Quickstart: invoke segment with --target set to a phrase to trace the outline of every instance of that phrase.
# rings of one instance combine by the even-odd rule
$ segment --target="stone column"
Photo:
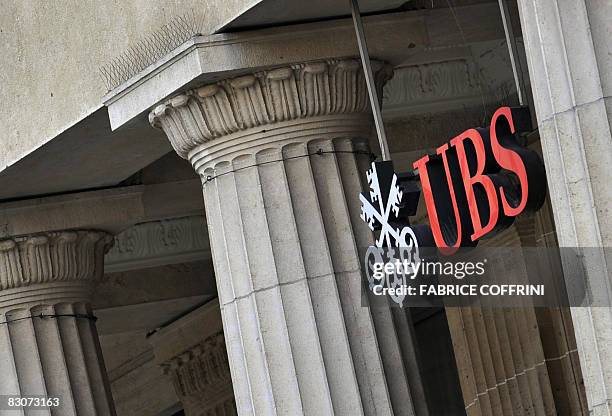
[[[558,239],[560,247],[579,247],[586,276],[592,293],[599,297],[598,303],[609,307],[579,307],[571,311],[586,390],[589,413],[596,415],[612,415],[612,310],[610,306],[612,298],[612,273],[610,269],[612,259],[602,247],[612,247],[612,190],[609,171],[612,164],[612,136],[611,132],[612,108],[612,70],[610,34],[612,27],[612,6],[609,1],[573,0],[518,0],[521,22],[547,174]],[[566,280],[575,279],[571,268],[564,264]]]
[[[538,324],[536,308],[526,302],[519,307],[505,308],[483,306],[447,307],[446,312],[453,344],[467,416],[477,416],[530,415],[541,416],[563,414],[558,412],[557,405],[551,385],[551,376],[546,365],[548,359],[557,360],[561,357],[547,357],[542,344],[541,329]],[[502,273],[507,276],[512,276],[512,281],[524,281],[526,274],[526,266],[522,259],[506,259],[502,264],[500,255],[495,261],[488,264],[492,274]],[[520,236],[515,227],[511,227],[503,232],[479,243],[479,246],[516,248],[523,246]]]
[[[93,315],[89,303],[93,279],[102,274],[104,254],[112,243],[112,237],[105,233],[92,231],[62,231],[0,240],[0,395],[60,397],[62,407],[56,411],[17,411],[13,414],[38,415],[115,415],[100,349]]]
[[[362,257],[358,253],[371,237],[361,222],[358,196],[368,159],[366,138],[372,130],[365,83],[358,60],[348,59],[297,64],[225,80],[179,94],[154,109],[150,115],[151,124],[164,130],[177,153],[188,159],[201,176],[222,316],[237,408],[240,415],[412,415],[413,409],[403,357],[389,309],[368,309],[368,297],[363,295]],[[374,65],[379,87],[390,74],[386,66]]]

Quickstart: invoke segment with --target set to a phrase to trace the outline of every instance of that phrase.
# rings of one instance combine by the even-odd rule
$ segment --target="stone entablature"
[[[109,273],[164,265],[210,259],[210,246],[204,216],[191,216],[187,217],[141,223],[131,227],[116,236],[114,244],[105,257],[105,272]]]
[[[401,113],[423,112],[423,106],[429,104],[445,105],[447,100],[462,99],[462,104],[465,105],[465,101],[475,97],[479,99],[478,74],[474,63],[465,58],[459,58],[445,61],[414,65],[401,66],[394,69],[394,78],[385,85],[383,98],[385,111],[401,109]]]
[[[499,102],[515,104],[516,88],[512,76],[506,43],[502,40],[492,40],[476,44],[467,45],[445,55],[423,60],[413,59],[394,67],[394,76],[385,86],[383,92],[383,113],[385,120],[394,121],[401,118],[403,124],[411,124],[411,117],[466,110],[473,106],[480,111],[479,125],[486,117],[486,113],[492,113]]]

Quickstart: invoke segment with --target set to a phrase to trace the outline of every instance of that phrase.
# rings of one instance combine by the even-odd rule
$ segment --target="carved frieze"
[[[202,215],[142,223],[129,228],[115,237],[115,243],[105,258],[105,272],[115,272],[138,268],[150,267],[168,264],[206,259],[210,257],[210,248],[205,219]]]
[[[504,41],[493,41],[470,45],[463,53],[446,59],[430,62],[401,65],[394,69],[394,76],[383,88],[383,110],[386,118],[397,118],[415,114],[446,112],[474,106],[481,106],[508,100],[511,95],[516,93],[506,45]]]
[[[383,95],[385,110],[408,105],[413,106],[427,102],[473,96],[479,94],[477,74],[473,65],[466,58],[418,65],[405,66],[395,69],[393,79],[383,87]]]

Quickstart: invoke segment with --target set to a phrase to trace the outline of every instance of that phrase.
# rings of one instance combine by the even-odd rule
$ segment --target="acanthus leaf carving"
[[[225,344],[224,336],[221,331],[210,336],[196,345],[161,364],[162,371],[171,377],[176,391],[182,401],[186,404],[198,405],[199,408],[206,407],[210,410],[223,403],[231,402],[233,407],[233,398],[231,376]]]
[[[92,279],[101,275],[103,263],[103,256],[112,244],[113,240],[111,236],[103,232],[95,231],[67,231],[51,232],[29,236],[17,237],[0,241],[0,290],[4,290],[32,285],[63,281]]]
[[[290,120],[327,115],[366,112],[368,108],[367,89],[359,61],[355,59],[333,60],[295,64],[291,66],[262,71],[222,81],[184,92],[167,100],[153,109],[149,115],[149,121],[153,126],[164,130],[176,152],[183,158],[187,158],[190,151],[199,145],[223,136],[244,130]],[[373,67],[379,89],[392,73],[390,67],[375,61]]]

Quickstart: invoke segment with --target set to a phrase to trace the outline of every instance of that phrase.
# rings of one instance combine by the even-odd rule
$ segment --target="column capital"
[[[182,402],[187,415],[212,414],[236,414],[230,369],[218,300],[213,300],[171,323],[152,335],[149,340],[155,351],[155,359],[164,374],[171,378],[177,395]]]
[[[295,128],[295,122],[345,115],[352,115],[363,123],[363,115],[369,108],[367,89],[360,63],[357,59],[330,59],[312,62],[300,63],[223,80],[178,94],[157,106],[149,113],[149,120],[152,125],[163,130],[179,155],[194,162],[194,154],[203,147],[207,147],[216,139],[251,133],[267,133],[271,130],[290,125]],[[373,67],[378,89],[392,75],[391,67],[375,60]]]
[[[52,298],[56,301],[62,299],[82,300],[87,298],[89,294],[90,281],[102,274],[104,255],[113,244],[113,236],[101,231],[79,230],[40,233],[0,240],[0,308]],[[64,289],[55,290],[58,284]]]
[[[230,371],[223,332],[219,332],[210,336],[186,351],[162,363],[161,368],[163,373],[171,377],[177,393],[186,408],[190,409],[201,409],[205,408],[209,410],[220,408],[229,410],[235,408]]]

